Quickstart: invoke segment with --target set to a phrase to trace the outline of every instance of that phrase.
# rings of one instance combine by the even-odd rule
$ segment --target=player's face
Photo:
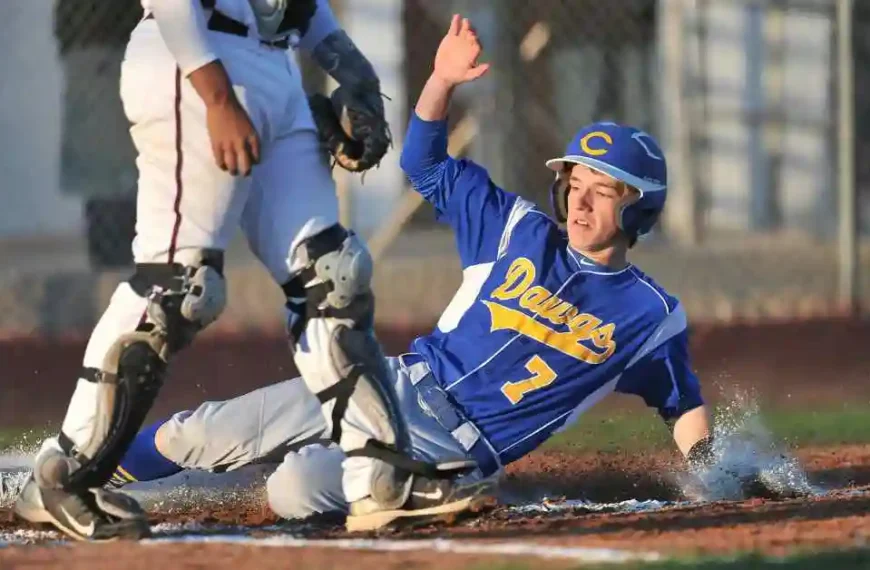
[[[623,184],[609,176],[582,165],[572,165],[569,175],[567,230],[571,246],[580,251],[600,251],[626,241],[625,236],[618,227],[618,213],[622,205],[635,198],[634,193]]]

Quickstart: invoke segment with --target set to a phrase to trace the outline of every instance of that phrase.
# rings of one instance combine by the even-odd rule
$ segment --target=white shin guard
[[[84,368],[79,382],[93,383],[93,389],[79,388],[70,404],[63,428],[55,441],[57,445],[48,448],[35,459],[34,476],[41,488],[65,488],[78,491],[102,486],[109,480],[118,462],[143,423],[161,388],[171,357],[185,348],[198,332],[216,320],[224,309],[226,298],[226,286],[222,275],[223,252],[202,249],[195,266],[176,264],[139,264],[127,284],[140,299],[147,299],[145,316],[133,330],[121,332],[106,350],[99,368]]]
[[[296,365],[310,390],[317,395],[333,439],[349,457],[368,458],[369,493],[383,508],[397,508],[406,502],[410,492],[411,472],[388,459],[393,456],[410,458],[410,441],[382,350],[372,330],[374,306],[371,292],[372,258],[358,237],[338,225],[329,225],[316,218],[305,225],[291,248],[288,266],[294,278],[285,288],[291,313],[288,329]]]

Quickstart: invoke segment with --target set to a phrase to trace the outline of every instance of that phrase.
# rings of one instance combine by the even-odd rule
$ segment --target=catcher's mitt
[[[335,163],[352,172],[364,172],[379,164],[391,145],[391,135],[384,114],[383,104],[380,93],[376,91],[355,91],[340,85],[329,98],[321,94],[315,94],[309,97],[309,103],[322,143],[334,158]]]

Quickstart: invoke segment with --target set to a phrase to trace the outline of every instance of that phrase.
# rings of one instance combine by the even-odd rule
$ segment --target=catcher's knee
[[[186,347],[192,340],[195,334],[217,320],[226,306],[226,284],[223,274],[223,253],[218,250],[200,250],[191,265],[155,263],[137,264],[136,271],[129,281],[131,288],[140,296],[148,299],[145,317],[138,330],[161,338],[164,358]]]
[[[291,278],[283,287],[288,299],[288,308],[295,314],[291,318],[291,336],[296,339],[308,318],[329,317],[340,319],[356,327],[370,326],[373,315],[373,304],[371,292],[373,261],[369,251],[356,234],[336,223],[331,224],[320,218],[313,218],[304,225],[291,244],[287,263]]]

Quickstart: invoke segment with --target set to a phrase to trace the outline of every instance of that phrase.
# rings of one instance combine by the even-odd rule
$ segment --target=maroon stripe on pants
[[[172,232],[170,244],[168,252],[168,263],[173,263],[177,245],[178,235],[182,217],[180,210],[180,205],[183,193],[182,174],[183,163],[182,142],[181,105],[182,78],[180,68],[176,68],[175,83],[175,104],[174,106],[176,134],[176,166],[175,175],[176,191],[174,203],[175,221]]]

